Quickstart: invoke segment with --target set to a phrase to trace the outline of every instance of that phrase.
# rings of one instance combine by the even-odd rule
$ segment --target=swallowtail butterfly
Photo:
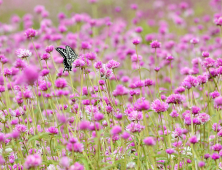
[[[68,46],[66,46],[65,49],[58,47],[57,46],[56,51],[58,51],[60,53],[63,58],[64,69],[63,72],[64,74],[64,71],[72,71],[72,64],[78,57],[78,56],[72,48]]]

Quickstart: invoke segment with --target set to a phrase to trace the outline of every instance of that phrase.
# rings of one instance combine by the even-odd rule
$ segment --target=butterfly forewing
[[[63,58],[67,60],[68,55],[66,50],[62,48],[58,47],[55,49],[61,54]]]

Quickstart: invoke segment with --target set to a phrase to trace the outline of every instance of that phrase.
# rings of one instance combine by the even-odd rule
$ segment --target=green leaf
[[[40,133],[40,134],[32,136],[33,137],[29,138],[28,143],[32,141],[41,139],[49,136],[49,133]]]

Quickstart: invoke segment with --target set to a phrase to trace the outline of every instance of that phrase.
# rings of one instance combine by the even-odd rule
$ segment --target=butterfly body
[[[64,68],[63,72],[66,71],[72,71],[72,64],[78,57],[78,56],[72,48],[68,46],[66,46],[65,49],[58,47],[57,46],[56,51],[58,51],[63,58],[63,62]]]

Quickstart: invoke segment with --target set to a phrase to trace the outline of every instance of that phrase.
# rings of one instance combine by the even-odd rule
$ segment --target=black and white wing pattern
[[[73,66],[69,64],[68,59],[68,55],[66,50],[62,48],[58,47],[57,46],[56,51],[58,51],[60,53],[63,58],[64,69],[63,72],[66,70],[69,71],[71,71],[72,67]]]
[[[66,46],[67,58],[67,60],[70,65],[72,65],[72,64],[78,57],[78,56],[72,48],[68,46]]]

